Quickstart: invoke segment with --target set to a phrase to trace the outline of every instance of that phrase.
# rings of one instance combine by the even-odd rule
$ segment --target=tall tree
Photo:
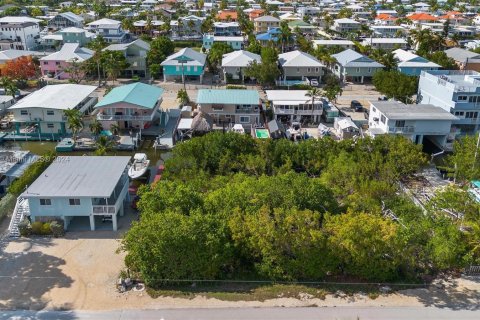
[[[233,48],[228,44],[224,42],[214,42],[208,53],[207,57],[208,65],[209,63],[210,72],[215,73],[216,73],[218,65],[220,64],[222,59],[223,55],[229,53],[233,51]]]
[[[64,114],[67,119],[67,124],[68,128],[72,131],[73,139],[75,141],[76,141],[76,137],[78,133],[83,127],[82,115],[78,109],[66,109],[68,110],[64,110]]]

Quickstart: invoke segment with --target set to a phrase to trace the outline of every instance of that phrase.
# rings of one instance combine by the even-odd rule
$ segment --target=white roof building
[[[82,62],[91,58],[94,54],[92,50],[86,48],[80,47],[79,43],[65,43],[60,50],[56,52],[44,57],[39,60],[44,61],[67,61],[65,62],[75,61]]]
[[[56,85],[48,85],[32,93],[20,100],[14,105],[9,108],[9,110],[19,109],[38,108],[52,109],[65,110],[74,108],[88,97],[96,88],[96,86],[72,84],[60,84]]]
[[[248,51],[242,50],[237,50],[239,51],[234,51],[230,53],[224,54],[222,58],[222,67],[245,67],[247,66],[254,61],[259,62],[261,62],[261,58],[260,55],[252,53]]]

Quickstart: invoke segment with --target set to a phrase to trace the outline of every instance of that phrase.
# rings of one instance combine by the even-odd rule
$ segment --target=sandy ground
[[[306,296],[301,299],[283,298],[264,301],[232,302],[202,297],[187,299],[164,297],[153,299],[144,292],[130,292],[123,294],[116,292],[115,285],[119,272],[123,266],[123,254],[117,254],[121,232],[102,231],[90,232],[69,232],[65,238],[47,238],[19,239],[3,242],[0,254],[0,309],[28,309],[32,310],[49,309],[65,309],[94,310],[178,308],[193,307],[245,307],[302,306],[433,306],[463,309],[480,309],[480,280],[457,279],[448,282],[445,287],[433,286],[429,289],[405,290],[398,294],[382,295],[374,300],[360,294],[350,297],[346,296],[340,297],[328,296],[325,300],[311,299]],[[121,228],[125,229],[129,222],[120,220]]]

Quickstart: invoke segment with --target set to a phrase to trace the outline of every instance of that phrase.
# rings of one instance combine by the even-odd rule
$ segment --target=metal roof
[[[406,104],[396,101],[370,101],[371,105],[376,108],[390,120],[438,120],[451,121],[459,119],[442,108],[429,104]]]
[[[185,48],[169,56],[160,64],[163,66],[167,65],[170,66],[178,66],[182,65],[181,61],[184,61],[183,64],[189,66],[189,65],[198,66],[204,66],[206,59],[206,55],[202,53],[196,51],[190,48]]]
[[[324,67],[324,65],[314,57],[311,55],[298,50],[293,51],[281,54],[278,57],[279,62],[282,67]]]
[[[68,156],[58,158],[31,184],[23,194],[26,198],[33,197],[91,197],[106,198],[110,197],[115,187],[126,168],[130,160],[129,156]]]
[[[90,95],[96,88],[96,86],[72,84],[58,84],[56,85],[48,85],[30,94],[9,108],[9,110],[16,109],[41,108],[62,110],[73,109]]]
[[[258,91],[254,90],[230,89],[198,89],[197,101],[195,101],[199,104],[235,104],[257,105],[260,103],[260,99]]]
[[[68,62],[76,60],[76,61],[81,62],[85,61],[89,59],[93,56],[94,52],[87,48],[80,47],[80,43],[65,43],[60,50],[51,54],[40,59],[42,61],[66,61]]]
[[[254,61],[261,62],[261,56],[257,54],[252,53],[248,51],[242,50],[237,50],[239,51],[234,51],[230,53],[224,54],[222,58],[222,67],[245,67],[247,66]]]
[[[351,49],[347,49],[337,54],[332,55],[337,61],[341,65],[345,67],[384,67],[383,65],[357,52]]]
[[[130,84],[114,88],[105,96],[104,96],[102,100],[96,104],[95,108],[103,107],[109,105],[124,102],[135,105],[145,108],[149,109],[153,109],[158,101],[162,95],[164,90],[158,86],[149,85],[139,82]]]

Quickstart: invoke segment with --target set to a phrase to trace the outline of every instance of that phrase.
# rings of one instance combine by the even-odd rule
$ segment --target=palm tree
[[[182,106],[183,106],[189,102],[189,97],[187,91],[184,89],[180,89],[177,94],[177,98],[180,102]]]
[[[146,30],[151,37],[152,35],[153,29],[154,27],[152,21],[152,20],[149,16],[146,21],[145,30],[145,32]]]
[[[315,108],[314,110],[315,99],[320,98],[325,95],[321,89],[315,87],[311,87],[305,95],[308,97],[310,97],[312,108],[312,115],[313,115]]]
[[[89,128],[92,133],[94,136],[98,136],[101,132],[103,129],[103,127],[101,123],[96,119],[94,119],[94,121],[89,124]]]
[[[280,24],[280,30],[279,28],[280,33],[279,36],[281,43],[282,47],[281,48],[283,54],[285,51],[285,45],[289,43],[291,38],[292,34],[287,22],[284,19]]]
[[[113,135],[118,135],[120,130],[119,125],[116,123],[112,123],[110,126],[110,131],[111,131]]]
[[[95,145],[96,147],[95,155],[102,156],[104,155],[113,148],[114,144],[114,142],[107,137],[105,136],[100,136]]]
[[[83,128],[82,115],[78,109],[66,109],[68,110],[64,110],[64,114],[67,119],[67,125],[68,127],[72,132],[74,143],[76,140],[76,136],[79,131]]]
[[[132,18],[124,18],[121,23],[121,26],[123,30],[131,32],[134,30],[134,25],[131,19]]]
[[[380,63],[384,65],[386,70],[388,71],[392,70],[396,70],[398,65],[399,60],[398,60],[393,52],[387,52],[383,54],[380,60]]]

